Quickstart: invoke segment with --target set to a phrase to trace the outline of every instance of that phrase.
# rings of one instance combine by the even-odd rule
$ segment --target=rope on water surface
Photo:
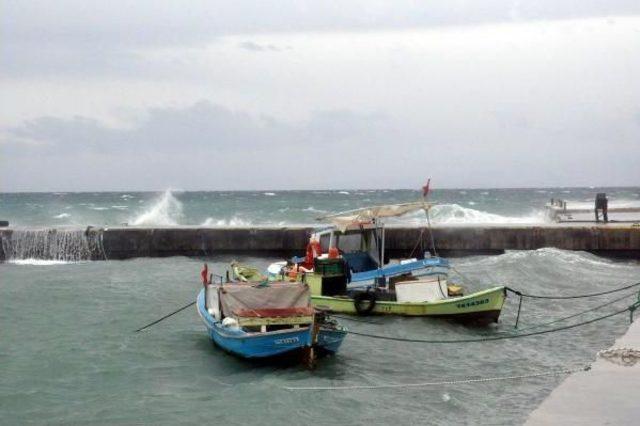
[[[598,317],[578,323],[550,329],[524,333],[505,334],[496,336],[491,336],[479,338],[445,340],[435,339],[428,339],[406,338],[379,335],[375,334],[363,333],[350,330],[347,333],[359,336],[382,340],[412,343],[442,344],[451,343],[475,343],[502,340],[526,337],[534,336],[566,330],[593,323],[624,313],[629,312],[632,320],[633,312],[640,306],[640,302],[637,302],[632,305],[624,309]]]
[[[475,378],[460,379],[415,383],[378,385],[362,385],[340,386],[330,386],[284,387],[285,390],[296,391],[304,390],[309,391],[349,390],[385,389],[402,388],[412,388],[432,386],[491,382],[523,379],[539,377],[569,374],[582,371],[588,371],[591,366],[584,366],[579,368],[556,370],[518,375]]]

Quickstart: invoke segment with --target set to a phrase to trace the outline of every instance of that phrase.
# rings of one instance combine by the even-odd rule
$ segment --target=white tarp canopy
[[[344,231],[349,225],[372,221],[373,219],[393,217],[401,216],[415,211],[422,210],[426,212],[434,204],[421,201],[416,202],[395,204],[367,207],[319,217],[317,220],[322,221],[328,221]]]

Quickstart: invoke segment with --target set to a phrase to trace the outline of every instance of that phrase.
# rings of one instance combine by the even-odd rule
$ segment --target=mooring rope
[[[396,337],[365,333],[349,330],[348,333],[358,336],[382,340],[412,343],[442,344],[453,343],[475,343],[502,340],[526,337],[541,335],[575,328],[597,322],[623,313],[630,312],[631,316],[631,320],[633,320],[633,312],[640,306],[640,302],[637,302],[632,305],[624,309],[598,317],[578,323],[550,329],[524,333],[504,334],[496,336],[491,336],[479,338],[445,340],[439,339],[428,339],[406,338]]]
[[[374,385],[329,386],[283,387],[283,389],[291,391],[319,391],[356,390],[365,390],[424,387],[443,385],[451,385],[475,383],[480,383],[523,379],[539,377],[569,374],[582,371],[588,371],[591,366],[583,366],[579,368],[557,370],[517,375],[477,378],[472,378],[415,383]]]
[[[593,297],[610,294],[617,292],[626,290],[635,287],[640,286],[640,281],[626,286],[614,289],[601,292],[584,294],[579,295],[561,296],[535,295],[524,293],[518,290],[513,289],[509,287],[505,287],[507,291],[509,291],[519,296],[528,298],[560,300],[561,299],[575,299]]]
[[[518,327],[522,306],[523,298],[528,298],[552,300],[564,300],[595,297],[610,294],[629,289],[640,285],[640,281],[626,286],[601,292],[584,294],[580,295],[561,296],[534,295],[523,293],[518,290],[505,286],[506,291],[514,293],[519,297],[517,315],[516,317],[515,328]],[[633,311],[630,312],[633,316]],[[640,294],[639,299],[640,301]]]
[[[552,320],[547,322],[536,324],[531,325],[527,327],[521,328],[518,330],[521,332],[527,330],[538,328],[577,317],[584,314],[595,311],[623,300],[637,294],[634,292],[612,300],[607,302],[603,304],[598,305],[586,310],[581,311],[570,315]],[[512,333],[514,332],[508,331],[507,333]]]

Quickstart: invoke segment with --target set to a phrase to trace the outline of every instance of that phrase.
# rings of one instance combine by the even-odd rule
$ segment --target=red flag
[[[203,268],[201,272],[201,277],[203,285],[205,285],[209,283],[208,278],[208,265],[205,263]]]
[[[429,178],[426,184],[422,188],[422,194],[424,198],[426,198],[429,192],[430,178]]]

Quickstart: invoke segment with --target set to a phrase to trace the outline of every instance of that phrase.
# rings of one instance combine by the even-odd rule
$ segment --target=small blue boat
[[[295,283],[273,283],[257,285],[231,283],[222,285],[208,285],[206,290],[201,290],[197,298],[197,310],[202,319],[213,342],[223,349],[240,357],[250,359],[268,358],[294,354],[298,352],[307,356],[310,363],[318,356],[337,352],[347,332],[339,323],[314,310],[311,305],[309,288],[305,284]]]

